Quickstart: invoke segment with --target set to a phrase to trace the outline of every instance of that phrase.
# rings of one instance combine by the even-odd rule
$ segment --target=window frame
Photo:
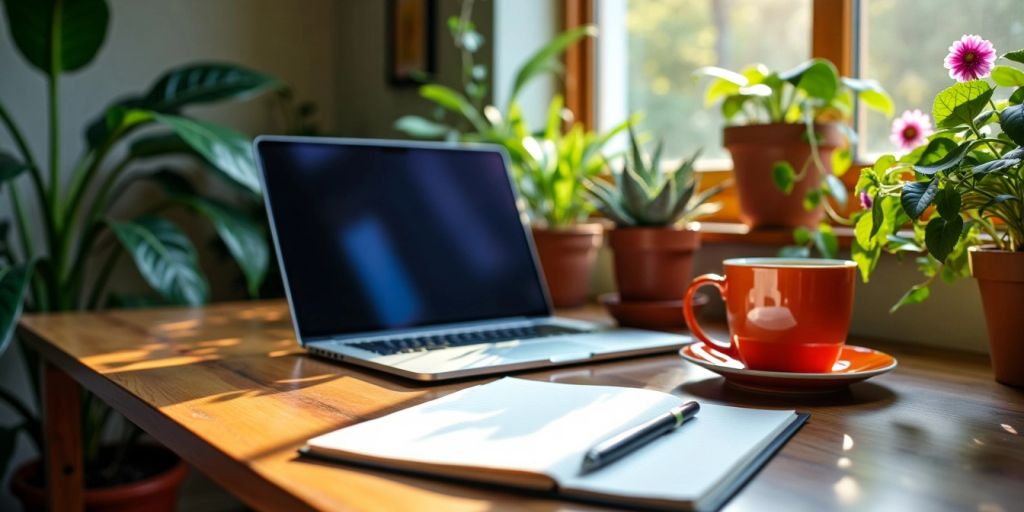
[[[865,2],[858,0],[811,0],[811,57],[828,59],[834,63],[842,76],[857,76],[861,41],[856,36]],[[566,51],[564,93],[566,107],[573,112],[575,119],[589,129],[594,129],[596,121],[596,48],[593,39],[587,39],[583,43],[572,46]],[[707,218],[707,227],[720,226],[726,241],[734,235],[748,235],[748,231],[738,230],[732,225],[740,222],[738,198],[734,188],[730,187],[718,198],[723,205],[721,212]],[[595,10],[596,0],[562,0],[562,30],[596,23]],[[703,189],[731,178],[732,168],[701,169]],[[791,234],[785,229],[778,237],[758,237],[762,242],[783,245],[791,243]],[[851,197],[860,165],[856,165],[843,177]],[[863,109],[858,108],[852,120],[855,126],[862,126]],[[850,204],[848,210],[856,207]],[[854,151],[855,156],[862,151]],[[860,150],[861,141],[856,149]]]

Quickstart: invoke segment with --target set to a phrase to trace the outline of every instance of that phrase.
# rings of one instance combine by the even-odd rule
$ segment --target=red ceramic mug
[[[724,260],[725,276],[707,274],[694,278],[684,297],[683,312],[687,325],[696,338],[740,360],[748,369],[790,372],[813,373],[829,372],[837,361],[846,339],[851,319],[854,294],[856,263],[846,260],[767,258],[741,258]],[[725,302],[730,338],[728,342],[711,340],[696,322],[692,304],[695,292],[704,285],[716,286]]]

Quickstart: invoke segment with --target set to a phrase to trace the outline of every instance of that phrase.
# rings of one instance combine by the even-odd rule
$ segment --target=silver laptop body
[[[397,141],[272,136],[260,136],[254,144],[262,180],[266,208],[298,342],[313,354],[418,380],[432,381],[671,351],[691,341],[688,336],[631,329],[606,329],[596,324],[553,316],[527,221],[509,175],[507,156],[501,146]]]

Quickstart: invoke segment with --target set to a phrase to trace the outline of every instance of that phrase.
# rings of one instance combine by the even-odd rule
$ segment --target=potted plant
[[[455,46],[462,51],[464,93],[439,84],[427,84],[420,88],[420,95],[438,105],[437,115],[432,119],[416,116],[403,116],[396,121],[395,128],[412,137],[501,144],[508,151],[513,175],[533,228],[533,237],[553,303],[559,307],[579,306],[585,302],[602,234],[601,224],[586,221],[592,209],[583,189],[583,181],[600,173],[604,160],[601,150],[610,138],[625,129],[627,121],[604,134],[595,134],[572,122],[572,115],[563,106],[562,97],[555,97],[549,105],[547,122],[541,130],[532,130],[524,118],[517,98],[523,87],[536,78],[557,69],[557,58],[571,45],[583,38],[596,34],[593,26],[580,27],[561,34],[531,56],[516,72],[509,99],[503,109],[485,103],[487,68],[474,62],[473,56],[483,44],[483,39],[472,23],[467,1],[460,16],[450,18],[448,24]]]
[[[186,116],[182,109],[194,105],[241,99],[279,87],[277,79],[231,64],[201,63],[174,68],[158,78],[146,92],[121,99],[103,110],[85,130],[86,149],[73,165],[63,166],[61,160],[59,94],[62,74],[83,68],[97,55],[107,34],[109,10],[105,0],[91,0],[80,4],[78,15],[69,18],[57,1],[5,2],[8,26],[15,46],[30,65],[43,73],[48,83],[49,139],[48,161],[37,159],[14,118],[0,102],[0,127],[8,132],[16,147],[0,150],[0,189],[6,189],[15,223],[0,222],[0,350],[8,346],[21,311],[57,311],[98,308],[110,303],[143,303],[138,297],[117,296],[109,289],[111,273],[120,260],[128,258],[164,304],[203,304],[209,296],[208,286],[192,242],[165,213],[180,209],[208,220],[242,271],[251,294],[259,289],[269,266],[269,244],[262,222],[242,209],[260,202],[260,189],[249,138],[230,129]],[[185,472],[184,463],[168,449],[139,442],[141,432],[127,420],[120,421],[121,437],[109,443],[103,435],[117,432],[119,421],[103,403],[87,394],[82,409],[86,507],[90,510],[124,509],[171,510]],[[0,430],[0,452],[9,454],[23,433],[40,452],[43,444],[41,422],[29,404],[8,390],[0,389],[0,400],[21,416],[19,421]],[[166,156],[193,157],[237,190],[231,203],[195,189],[181,169],[166,165]],[[15,471],[11,487],[29,510],[43,508],[44,483],[37,460]],[[123,200],[144,183],[163,192],[131,216],[126,215]],[[38,355],[21,346],[27,373],[37,382]],[[32,218],[39,219],[40,231],[32,230]],[[31,386],[33,399],[39,400],[38,386]],[[153,163],[163,156],[164,166]],[[17,235],[13,244],[6,235]],[[140,168],[146,162],[157,167]]]
[[[928,299],[931,284],[940,279],[948,281],[971,274],[977,279],[985,312],[995,380],[1012,386],[1024,386],[1024,259],[1024,71],[1018,68],[1024,63],[1024,49],[1006,54],[1001,57],[1018,65],[995,65],[996,53],[991,43],[976,36],[966,36],[952,45],[945,65],[958,82],[938,93],[933,102],[932,115],[937,131],[927,137],[926,143],[902,156],[884,155],[862,172],[857,187],[867,208],[857,214],[853,255],[866,282],[881,253],[914,254],[926,280],[908,290],[892,309]],[[993,100],[998,86],[1010,88],[1008,100]],[[912,234],[901,236],[899,231],[907,222],[913,226]],[[986,78],[990,77],[997,87],[992,87]]]
[[[701,68],[698,73],[715,78],[706,88],[705,101],[709,106],[721,101],[721,111],[727,123],[723,133],[723,144],[731,153],[743,222],[752,227],[796,227],[813,228],[821,222],[826,211],[837,221],[841,218],[825,198],[829,194],[842,209],[847,201],[846,187],[839,178],[850,168],[851,156],[845,140],[850,129],[840,121],[852,113],[854,95],[871,108],[892,115],[892,101],[876,81],[840,77],[834,65],[825,59],[812,59],[786,72],[771,71],[762,65],[753,65],[739,73],[716,67]]]
[[[630,150],[625,157],[621,172],[612,173],[612,183],[599,179],[588,179],[585,183],[596,208],[616,225],[607,235],[613,252],[616,284],[623,302],[680,301],[690,281],[693,254],[700,247],[700,233],[690,222],[702,216],[714,213],[721,205],[707,202],[728,184],[722,183],[696,194],[699,181],[693,167],[700,152],[683,161],[674,171],[664,172],[661,168],[662,145],[660,141],[652,156],[644,155],[634,133],[630,128]]]

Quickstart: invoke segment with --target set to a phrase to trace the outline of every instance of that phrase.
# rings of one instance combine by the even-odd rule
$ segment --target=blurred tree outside
[[[810,56],[810,38],[811,0],[628,0],[627,10],[628,52],[627,86],[629,112],[645,112],[643,125],[654,137],[664,139],[666,158],[677,160],[703,146],[705,158],[726,158],[727,154],[721,146],[722,117],[717,108],[706,108],[703,103],[703,84],[694,79],[693,72],[702,66],[713,65],[736,69],[754,63],[762,63],[773,69],[784,70],[803,62]]]

